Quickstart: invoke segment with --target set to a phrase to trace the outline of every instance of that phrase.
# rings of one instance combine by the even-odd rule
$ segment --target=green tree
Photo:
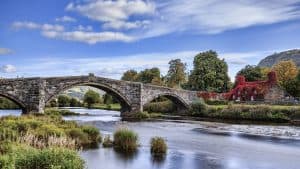
[[[106,104],[110,104],[119,103],[118,99],[117,99],[113,96],[109,94],[105,93],[107,94],[105,94],[101,97],[103,97],[103,103]]]
[[[70,105],[70,97],[66,95],[59,95],[58,98],[58,106],[61,107],[69,107]]]
[[[174,59],[176,60],[171,60],[169,63],[169,68],[168,72],[166,76],[166,80],[167,86],[171,87],[180,88],[181,84],[185,83],[186,81],[186,64],[185,64],[179,59]]]
[[[238,75],[243,75],[245,77],[246,81],[255,81],[262,80],[263,76],[261,68],[259,66],[251,65],[247,65],[236,74]]]
[[[194,90],[201,90],[208,91],[223,92],[228,90],[230,85],[230,80],[228,74],[228,68],[227,64],[224,59],[219,59],[217,53],[211,50],[206,52],[200,53],[199,54],[195,56],[193,64],[194,67],[189,77],[188,81],[188,85],[185,86],[188,88]]]
[[[99,93],[96,92],[92,90],[89,90],[85,93],[84,98],[84,103],[86,103],[89,109],[90,107],[91,109],[92,104],[98,103],[100,101],[100,97]]]
[[[128,81],[136,81],[138,75],[137,71],[130,69],[132,70],[129,70],[123,73],[123,75],[121,79],[121,80]]]
[[[290,80],[285,83],[285,88],[287,92],[291,95],[295,97],[300,97],[300,68],[298,71],[298,74],[296,78]]]
[[[70,107],[80,107],[81,105],[80,101],[75,98],[71,98],[70,103]]]
[[[142,71],[139,73],[138,74],[137,81],[139,82],[146,83],[150,83],[154,80],[153,79],[157,78],[155,79],[160,79],[161,78],[160,76],[160,72],[159,68],[153,67],[155,68],[147,69],[146,69]],[[156,81],[158,80],[155,80]]]

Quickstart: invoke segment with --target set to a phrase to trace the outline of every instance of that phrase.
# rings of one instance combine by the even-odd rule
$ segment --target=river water
[[[127,127],[138,133],[140,146],[137,153],[130,155],[126,155],[115,152],[113,148],[102,148],[80,151],[80,155],[84,158],[89,169],[300,169],[300,127],[284,126],[248,125],[237,125],[209,122],[176,121],[137,122],[124,122],[120,121],[120,112],[103,110],[72,109],[72,111],[83,114],[82,116],[73,116],[63,117],[67,120],[75,120],[81,123],[93,125],[100,129],[102,135],[111,135],[118,127]],[[155,159],[150,156],[150,139],[154,136],[161,136],[167,140],[168,148],[168,152],[165,159]],[[18,110],[0,110],[0,116],[9,114],[18,115],[22,112]]]

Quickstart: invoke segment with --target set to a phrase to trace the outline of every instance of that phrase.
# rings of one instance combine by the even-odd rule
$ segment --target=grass
[[[220,119],[239,120],[263,121],[278,122],[288,122],[299,118],[300,110],[300,106],[296,106],[274,105],[266,105],[262,104],[258,105],[238,104],[218,105],[207,105],[202,103],[198,103],[193,107],[192,105],[191,114],[193,116],[204,117]]]
[[[121,105],[119,104],[93,104],[91,107],[91,108],[96,109],[113,110],[117,111],[121,110]]]
[[[136,150],[138,146],[138,135],[134,132],[126,128],[119,128],[114,134],[114,147],[118,150],[122,152],[132,152],[136,151]]]
[[[167,150],[167,145],[165,141],[162,137],[153,137],[151,140],[151,146],[150,150],[152,155],[155,156],[164,156],[166,154]]]
[[[84,169],[84,161],[80,157],[76,151],[64,148],[57,148],[57,147],[41,149],[37,149],[27,145],[15,144],[10,144],[10,148],[4,155],[0,155],[0,168],[5,169],[43,169],[70,169],[68,168],[77,169]],[[9,144],[6,145],[9,146]]]

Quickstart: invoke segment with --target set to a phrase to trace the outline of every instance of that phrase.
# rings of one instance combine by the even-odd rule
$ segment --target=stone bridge
[[[21,107],[24,113],[43,113],[46,104],[53,98],[57,97],[62,92],[75,86],[91,86],[100,89],[117,98],[121,105],[121,113],[133,113],[143,111],[143,106],[158,97],[165,96],[175,103],[180,108],[188,108],[192,101],[197,98],[197,93],[193,91],[180,90],[164,87],[134,82],[123,81],[94,76],[92,73],[88,76],[79,76],[57,77],[50,77],[44,78],[40,77],[32,78],[0,79],[0,95],[13,101]]]

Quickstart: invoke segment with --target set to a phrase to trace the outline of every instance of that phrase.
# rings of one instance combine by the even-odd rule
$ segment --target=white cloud
[[[182,32],[189,31],[198,34],[214,34],[230,30],[258,25],[270,24],[295,19],[300,18],[299,8],[294,4],[300,0],[288,0],[282,1],[276,0],[262,1],[254,0],[232,1],[214,0],[210,1],[204,0],[170,0],[168,1],[157,1],[157,9],[158,15],[153,21],[148,31],[141,36],[141,38],[158,36],[175,32]]]
[[[76,19],[69,16],[62,16],[64,17],[56,18],[55,21],[60,22],[76,22],[77,20]]]
[[[66,10],[70,11],[74,11],[78,12],[87,17],[94,20],[106,22],[120,20],[125,20],[134,15],[152,14],[153,13],[155,8],[154,3],[150,2],[151,1],[135,0],[95,0],[84,4],[78,4],[70,3],[66,8]]]
[[[0,69],[1,72],[4,73],[15,73],[17,69],[16,68],[15,66],[8,64],[7,65],[3,65]]]
[[[5,55],[13,53],[14,52],[10,49],[6,48],[0,48],[0,55]]]
[[[78,31],[64,32],[48,31],[44,31],[43,30],[42,35],[49,38],[53,38],[71,41],[75,41],[82,42],[90,44],[95,44],[99,42],[119,41],[128,42],[135,40],[133,39],[135,38],[131,37],[119,32],[92,32]]]
[[[113,32],[109,31],[97,32],[93,32],[90,30],[94,29],[90,26],[85,27],[81,25],[80,25],[74,29],[78,29],[75,31],[64,31],[64,27],[60,25],[42,24],[40,24],[32,22],[15,22],[11,25],[16,29],[33,29],[40,30],[42,35],[48,38],[61,39],[63,40],[74,41],[82,42],[90,44],[94,44],[100,42],[119,41],[126,42],[130,42],[136,40],[132,37],[120,32]]]
[[[40,24],[32,22],[25,22],[27,21],[22,22],[18,21],[19,22],[14,22],[12,25],[13,28],[16,29],[33,29],[45,31],[63,31],[64,29],[64,27],[60,25],[44,24]]]
[[[167,72],[169,67],[168,63],[171,59],[175,59],[180,58],[183,62],[187,63],[188,69],[190,71],[193,67],[193,62],[194,56],[201,51],[177,51],[179,52],[157,53],[148,53],[122,56],[106,57],[101,56],[85,57],[78,57],[78,56],[70,58],[52,57],[44,57],[40,59],[37,59],[30,61],[30,66],[24,65],[18,66],[18,72],[22,72],[24,74],[17,74],[20,76],[55,76],[78,75],[86,75],[89,73],[94,73],[98,76],[106,77],[110,78],[119,79],[125,71],[130,69],[134,69],[138,71],[148,68],[156,67],[160,68],[162,74],[165,75]],[[229,53],[219,53],[219,57],[225,59],[229,65],[229,75],[233,81],[237,72],[247,64],[257,64],[258,61],[264,57],[275,52],[273,51],[257,51],[259,52]],[[246,63],[244,64],[234,64],[235,61]]]
[[[103,28],[108,29],[110,28],[119,30],[122,29],[126,29],[124,30],[130,29],[145,28],[143,29],[147,28],[147,27],[150,23],[151,22],[147,20],[143,20],[144,21],[125,22],[127,21],[117,21],[107,22],[103,24]]]

